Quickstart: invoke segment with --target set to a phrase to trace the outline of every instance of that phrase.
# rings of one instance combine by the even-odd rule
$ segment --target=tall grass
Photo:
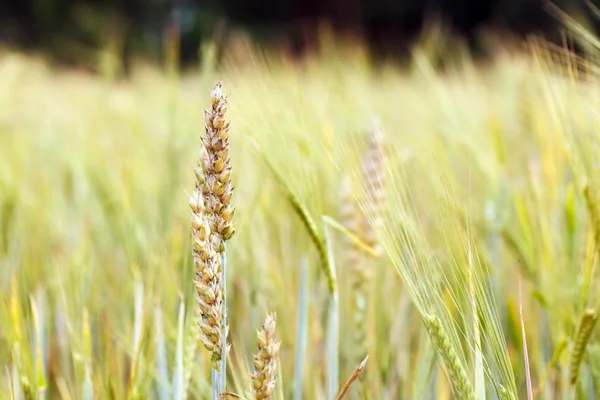
[[[228,66],[217,72],[229,96],[232,183],[234,187],[236,238],[227,249],[227,316],[231,349],[227,371],[227,391],[251,399],[253,395],[251,357],[266,310],[276,312],[280,344],[273,398],[334,399],[364,357],[356,358],[354,266],[347,262],[348,239],[365,253],[373,252],[372,244],[341,226],[339,194],[345,175],[352,181],[353,197],[382,247],[381,257],[369,256],[370,287],[363,290],[367,305],[363,326],[369,361],[346,395],[369,399],[424,398],[525,398],[527,387],[520,313],[522,308],[532,386],[539,399],[595,398],[600,395],[599,331],[593,327],[598,310],[598,233],[600,186],[597,162],[600,100],[593,59],[578,59],[536,42],[530,52],[517,55],[500,52],[485,66],[477,66],[465,55],[446,60],[444,73],[434,70],[428,49],[416,49],[409,69],[384,65],[374,70],[360,53],[331,49],[293,66],[275,55],[252,59],[244,67]],[[182,199],[196,181],[191,170],[196,163],[207,98],[217,73],[167,76],[152,68],[139,66],[129,81],[111,82],[74,71],[55,71],[41,61],[7,52],[0,56],[0,361],[5,371],[0,380],[0,398],[207,398],[211,392],[211,355],[190,343],[195,311],[189,213]],[[375,199],[364,189],[362,159],[369,147],[363,131],[374,114],[380,117],[385,133],[385,149],[380,159],[388,190],[379,215],[374,210]],[[523,276],[522,302],[518,302],[517,277]]]

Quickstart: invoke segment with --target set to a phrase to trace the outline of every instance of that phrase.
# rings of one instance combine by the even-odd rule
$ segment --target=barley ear
[[[586,347],[589,341],[594,328],[598,319],[597,314],[594,309],[587,309],[584,313],[580,321],[579,325],[571,353],[570,366],[570,381],[572,385],[576,385],[579,375],[580,367],[585,353]]]
[[[460,359],[438,317],[427,313],[423,318],[423,321],[432,341],[434,344],[442,361],[454,391],[457,397],[462,400],[475,400],[475,396],[472,385]]]

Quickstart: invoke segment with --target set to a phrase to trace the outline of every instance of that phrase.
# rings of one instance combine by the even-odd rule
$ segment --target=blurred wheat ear
[[[357,241],[346,235],[345,260],[350,269],[353,301],[353,326],[352,331],[353,341],[353,361],[357,362],[369,353],[370,347],[367,336],[368,312],[369,308],[368,297],[374,267],[372,258],[367,257],[368,253],[364,251],[365,246],[373,251],[370,255],[379,255],[381,248],[375,232],[382,227],[382,210],[386,195],[385,184],[385,170],[383,146],[383,129],[379,118],[375,117],[371,120],[367,135],[367,150],[363,156],[361,162],[362,173],[357,188],[351,178],[346,175],[342,181],[340,218],[343,225],[349,233],[357,237],[364,246],[360,246]],[[359,209],[357,202],[357,196],[363,196],[366,209],[364,213]],[[371,222],[367,219],[366,215],[371,215]]]
[[[579,375],[580,367],[584,357],[585,351],[597,322],[598,316],[594,309],[589,309],[584,312],[581,318],[574,341],[571,353],[570,366],[570,376],[569,376],[571,385],[576,385]]]
[[[268,399],[272,394],[276,384],[276,376],[278,369],[278,361],[277,359],[281,343],[277,339],[275,335],[276,321],[274,313],[267,315],[261,330],[257,334],[257,353],[254,355],[253,360],[255,370],[251,377],[254,395],[256,400],[261,400]]]

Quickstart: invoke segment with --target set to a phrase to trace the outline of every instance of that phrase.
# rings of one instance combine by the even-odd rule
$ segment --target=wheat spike
[[[210,242],[211,238],[209,225],[207,216],[204,212],[204,207],[198,193],[201,189],[198,185],[194,197],[190,198],[190,205],[192,209],[192,219],[193,257],[196,270],[196,278],[194,282],[197,292],[197,300],[200,311],[200,317],[199,324],[201,332],[200,338],[205,348],[212,353],[213,366],[218,370],[218,362],[221,358],[222,338],[220,327],[222,315],[222,302],[221,279],[219,260],[219,256]]]
[[[231,200],[233,193],[233,189],[231,181],[231,169],[229,157],[230,146],[229,141],[229,123],[225,119],[225,114],[228,106],[227,99],[222,92],[221,84],[217,83],[211,94],[211,110],[205,110],[206,136],[202,139],[204,151],[202,159],[203,185],[203,193],[204,203],[207,210],[209,226],[213,237],[213,244],[217,253],[223,253],[225,241],[229,240],[234,235],[234,226],[232,222],[234,209],[231,205]]]
[[[253,358],[255,370],[251,377],[253,389],[256,400],[268,399],[275,387],[277,370],[277,357],[281,343],[277,341],[275,334],[276,321],[274,313],[268,314],[261,330],[257,332],[257,352]]]
[[[195,285],[198,295],[197,299],[201,315],[199,322],[201,334],[200,338],[206,349],[212,352],[211,357],[214,369],[219,371],[219,363],[222,358],[223,344],[226,340],[228,329],[224,320],[224,307],[221,256],[225,250],[225,242],[231,238],[234,232],[232,220],[234,211],[230,203],[233,192],[231,181],[231,167],[229,161],[229,123],[225,121],[225,113],[227,109],[227,99],[222,93],[221,86],[218,82],[211,94],[211,110],[205,110],[206,134],[202,141],[202,148],[196,173],[196,185],[194,193],[189,199],[192,215],[193,256],[196,269]]]
[[[364,199],[364,213],[360,213],[356,199],[356,191],[349,177],[345,177],[342,184],[340,217],[342,223],[347,230],[358,237],[379,254],[381,250],[375,232],[382,224],[381,213],[386,194],[385,187],[385,172],[383,162],[383,133],[380,121],[375,117],[371,122],[368,132],[368,149],[363,157],[361,182]],[[358,357],[363,357],[368,348],[366,333],[366,327],[368,311],[368,289],[372,273],[372,269],[364,256],[364,251],[351,240],[346,240],[346,261],[350,267],[351,283],[353,298],[353,328],[354,348]]]

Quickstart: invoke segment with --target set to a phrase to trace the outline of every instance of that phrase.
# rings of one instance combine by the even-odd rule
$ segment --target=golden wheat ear
[[[225,244],[234,234],[233,216],[234,212],[231,202],[233,191],[231,180],[231,168],[229,158],[229,123],[224,119],[228,106],[227,97],[223,95],[221,84],[217,83],[210,95],[211,108],[205,111],[205,135],[202,139],[202,146],[197,167],[195,171],[196,183],[194,192],[188,200],[192,213],[191,218],[193,247],[192,251],[196,272],[194,283],[196,287],[199,313],[199,339],[210,353],[213,369],[213,398],[225,389],[228,327],[226,313],[226,269]]]
[[[208,211],[211,231],[214,235],[214,242],[215,250],[220,253],[224,253],[224,243],[234,235],[234,226],[232,221],[234,212],[231,202],[233,191],[231,180],[231,168],[229,156],[230,149],[229,138],[229,124],[224,117],[228,107],[228,98],[223,95],[221,84],[217,83],[211,94],[211,109],[205,111],[206,134],[202,141],[204,150],[201,165],[204,177],[203,188],[203,193],[205,205]]]

